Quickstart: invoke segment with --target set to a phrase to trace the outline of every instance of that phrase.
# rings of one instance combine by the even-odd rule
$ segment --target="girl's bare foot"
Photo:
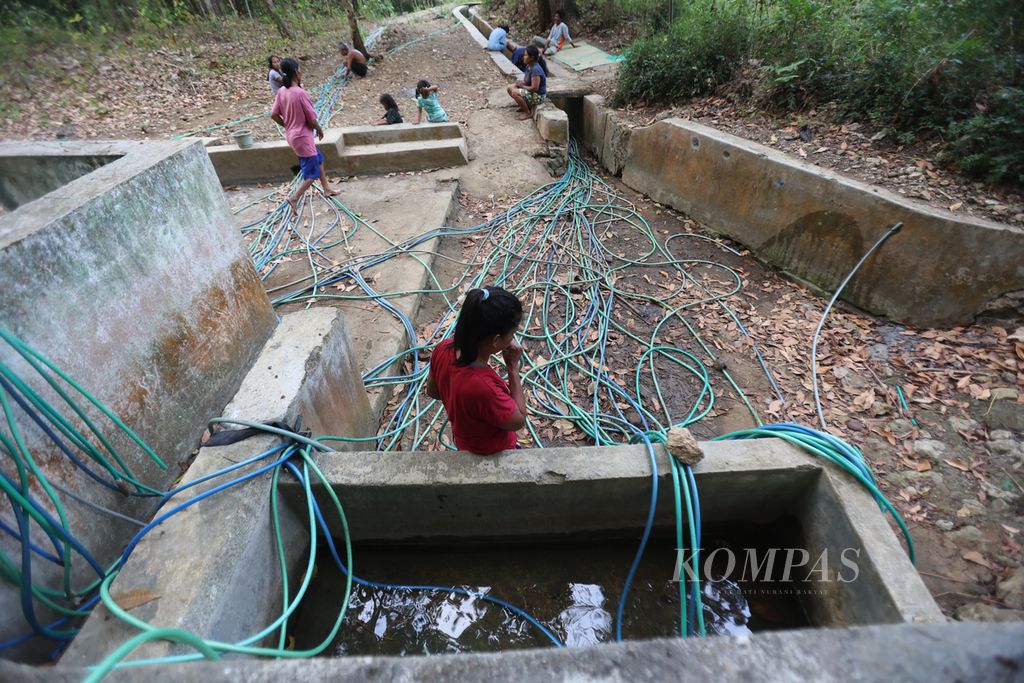
[[[529,112],[524,112],[526,113],[521,113],[517,116],[517,120],[523,121],[532,118],[532,114]]]
[[[338,196],[341,192],[338,190],[328,188],[325,192],[324,191],[325,196],[331,197]]]
[[[297,214],[297,198],[288,197],[286,200],[290,207],[293,215]]]

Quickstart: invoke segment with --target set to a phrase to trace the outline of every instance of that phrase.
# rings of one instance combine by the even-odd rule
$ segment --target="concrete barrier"
[[[231,219],[217,178],[200,141],[0,143],[0,166],[53,169],[49,173],[15,175],[7,186],[7,197],[23,201],[12,213],[0,217],[0,316],[3,326],[54,362],[117,414],[170,465],[164,472],[104,419],[97,421],[141,481],[161,490],[178,477],[211,416],[218,415],[233,394],[277,320]],[[147,518],[155,502],[152,498],[128,498],[88,480],[40,431],[25,425],[24,438],[48,478],[78,495],[123,514]],[[66,498],[72,531],[104,565],[115,558],[136,527]],[[25,632],[16,589],[4,581],[0,590],[0,641]],[[3,344],[0,360],[31,382],[54,406],[63,404],[15,352]],[[54,565],[37,562],[35,581],[48,585]],[[19,546],[5,533],[0,540],[9,557]],[[89,569],[79,562],[75,585],[85,583]],[[82,159],[110,160],[96,165],[82,164]],[[61,168],[63,157],[71,158],[70,168]],[[41,639],[27,644],[26,657]],[[52,621],[43,610],[39,619]]]
[[[496,543],[567,534],[620,537],[626,531],[634,539],[646,516],[651,484],[650,462],[644,446],[526,449],[483,458],[466,453],[396,452],[317,453],[313,458],[343,503],[352,540],[385,543],[439,539]],[[752,520],[765,523],[787,514],[799,519],[805,548],[813,559],[827,555],[824,577],[801,584],[815,602],[810,614],[814,626],[828,626],[899,622],[940,622],[945,620],[871,497],[848,475],[778,439],[747,442],[703,442],[706,457],[694,470],[705,523]],[[133,558],[114,586],[119,590],[138,588],[173,597],[166,606],[139,607],[140,618],[157,618],[164,625],[208,624],[210,616],[240,609],[223,604],[240,594],[236,582],[251,591],[245,608],[250,631],[269,620],[265,605],[279,605],[281,585],[247,576],[223,563],[213,572],[214,561],[189,559],[209,547],[246,542],[251,550],[229,549],[231,555],[261,566],[270,560],[256,558],[256,550],[271,555],[269,530],[256,535],[250,518],[270,495],[268,474],[242,489],[231,489],[201,503],[197,514],[183,514],[166,521],[163,535],[149,535],[138,548],[144,558],[164,558],[164,565],[212,567],[185,578],[178,572],[157,572],[156,565]],[[101,659],[130,635],[125,627],[96,610],[64,660],[73,665]],[[284,512],[294,525],[308,516],[303,488],[289,479],[280,483]],[[668,457],[659,446],[656,453],[661,482],[657,525],[673,523]],[[843,549],[856,549],[857,578],[837,581]],[[340,529],[337,514],[319,483],[313,489],[331,529]],[[250,442],[246,450],[226,453],[215,463],[238,460],[267,446]],[[218,630],[199,630],[204,637],[223,638],[232,629],[225,621]],[[194,589],[177,587],[185,579],[204,585],[201,602]],[[182,646],[161,645],[147,653],[184,650]],[[305,549],[306,536],[298,533],[289,545]],[[213,514],[234,507],[245,511],[245,515]],[[192,597],[186,605],[175,598],[181,590]],[[184,538],[204,539],[200,545],[183,543]]]
[[[845,629],[808,629],[711,638],[663,638],[579,648],[548,648],[490,653],[392,657],[322,657],[314,659],[232,659],[225,661],[153,666],[115,671],[107,678],[110,682],[175,683],[185,680],[213,682],[330,681],[337,683],[363,683],[367,681],[457,681],[464,683],[583,681],[590,683],[620,683],[625,680],[652,683],[673,680],[712,680],[723,683],[778,683],[782,681],[815,681],[819,683],[959,683],[963,681],[1017,682],[1024,663],[1024,624],[949,623],[922,625],[906,624],[873,626]],[[14,683],[77,683],[87,677],[88,670],[61,662],[58,666],[34,669],[0,661],[0,679]]]
[[[465,139],[459,123],[448,123],[400,124],[388,126],[361,126],[328,130],[316,146],[324,155],[325,170],[331,175],[369,175],[465,165],[468,161]],[[220,145],[207,148],[222,184],[282,181],[295,177],[293,169],[299,163],[287,141],[260,142],[245,150],[232,145]]]
[[[227,642],[241,640],[280,615],[281,570],[272,531],[272,515],[269,501],[271,473],[266,473],[188,508],[141,542],[112,586],[114,597],[127,591],[147,591],[158,598],[131,611],[134,616],[163,625],[171,625]],[[292,425],[300,415],[304,426],[319,435],[373,436],[376,424],[369,420],[369,407],[343,313],[337,309],[316,308],[286,315],[223,414],[227,417],[253,421],[282,420]],[[93,663],[111,643],[130,638],[134,629],[114,618],[102,605],[97,608],[63,659],[82,665]],[[188,484],[274,446],[278,438],[256,437],[223,447],[202,449],[181,483]],[[297,564],[308,540],[308,518],[283,507],[280,516],[288,566]],[[136,657],[165,655],[171,651],[170,643],[152,643],[136,653]],[[195,497],[201,489],[190,489],[175,497],[172,504],[180,504]],[[241,429],[236,426],[222,424],[221,428]],[[273,647],[274,635],[265,644]]]
[[[668,119],[647,127],[632,129],[607,107],[600,96],[583,97],[583,143],[610,172],[619,173],[629,187],[687,213],[714,230],[742,242],[768,262],[826,292],[832,292],[888,226],[901,221],[905,227],[867,261],[843,293],[843,299],[867,311],[917,326],[947,326],[969,323],[992,300],[1008,292],[1024,289],[1024,229],[983,220],[964,218],[904,199],[890,192],[795,159],[777,151],[691,121]]]

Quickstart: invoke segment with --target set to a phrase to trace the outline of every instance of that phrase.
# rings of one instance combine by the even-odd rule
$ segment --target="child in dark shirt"
[[[385,114],[379,119],[375,121],[372,125],[390,125],[403,123],[403,119],[395,100],[390,94],[382,94],[379,100],[380,104],[385,108]]]

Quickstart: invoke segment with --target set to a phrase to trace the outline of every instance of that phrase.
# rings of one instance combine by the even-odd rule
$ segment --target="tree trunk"
[[[539,35],[546,36],[548,31],[553,23],[552,11],[549,0],[537,0],[536,4],[537,12],[537,20]]]
[[[344,5],[350,28],[352,46],[367,56],[367,51],[362,38],[358,23],[357,13],[352,0],[344,0]]]
[[[281,36],[292,41],[295,38],[283,18],[279,15],[274,6],[273,0],[264,0],[265,7],[275,24]]]

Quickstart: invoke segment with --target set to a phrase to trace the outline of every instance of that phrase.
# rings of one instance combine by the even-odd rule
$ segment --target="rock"
[[[1008,502],[1000,498],[996,498],[991,501],[990,507],[993,512],[1000,513],[1004,513],[1009,511],[1010,507]]]
[[[1019,395],[1018,390],[1007,387],[999,387],[991,389],[991,400],[1011,400],[1016,401]]]
[[[907,486],[912,486],[918,489],[929,489],[934,488],[943,484],[943,477],[939,472],[932,470],[921,472],[914,470],[905,470],[907,471],[896,472],[886,476],[886,481],[891,485],[898,488],[903,488]]]
[[[980,427],[980,425],[976,420],[954,416],[947,419],[950,425],[950,426],[957,431],[968,432],[974,431]]]
[[[697,464],[703,459],[704,455],[696,440],[688,429],[676,427],[669,430],[667,437],[666,447],[670,454],[680,462],[684,464],[692,466]]]
[[[938,520],[935,524],[937,528],[943,531],[947,532],[952,531],[954,524],[952,521],[946,520]]]
[[[998,583],[996,590],[996,597],[1006,605],[1016,610],[1024,610],[1024,567],[1018,567],[1008,578]]]
[[[1012,432],[1005,430],[993,430],[988,437],[990,441],[1013,439],[1013,436]]]
[[[947,445],[943,442],[931,439],[921,439],[913,442],[913,447],[916,453],[934,460],[940,460],[946,453],[948,449]]]
[[[908,419],[902,418],[897,418],[890,421],[887,425],[888,430],[896,434],[901,434],[910,430],[912,424]]]
[[[959,545],[971,547],[985,547],[987,544],[987,540],[982,532],[976,527],[972,525],[968,525],[949,533],[949,538]]]
[[[889,349],[887,345],[883,343],[873,344],[868,350],[869,357],[876,360],[888,361],[889,357]]]
[[[961,606],[956,610],[955,615],[956,619],[960,621],[974,621],[997,622],[1001,623],[1017,621],[1024,621],[1024,611],[1013,609],[1002,609],[979,602]]]
[[[990,441],[988,444],[990,450],[993,454],[1004,455],[1008,455],[1013,454],[1021,450],[1021,444],[1011,439],[1002,439],[1004,440]]]
[[[1024,404],[1013,403],[1006,401],[998,401],[992,403],[986,414],[982,416],[982,421],[991,429],[998,429],[1018,431],[1024,431]]]

